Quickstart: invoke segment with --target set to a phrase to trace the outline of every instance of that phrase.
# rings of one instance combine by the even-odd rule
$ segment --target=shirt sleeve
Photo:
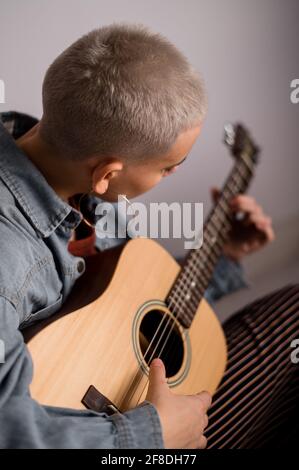
[[[225,256],[221,256],[215,268],[212,279],[205,293],[205,297],[209,303],[213,304],[214,302],[219,300],[224,296],[234,292],[240,289],[248,286],[245,280],[244,271],[242,265],[238,262],[232,260]]]
[[[31,398],[29,390],[33,370],[31,358],[18,327],[18,315],[13,305],[3,297],[0,297],[0,343],[1,347],[0,366],[0,448],[103,448],[107,449],[120,448],[163,448],[162,431],[158,414],[154,406],[147,401],[138,407],[123,414],[116,414],[111,416],[86,410],[76,410],[45,406],[39,404]]]

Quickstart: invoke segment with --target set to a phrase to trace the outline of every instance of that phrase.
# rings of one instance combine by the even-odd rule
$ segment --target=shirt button
[[[85,262],[83,260],[79,260],[81,261],[78,261],[77,265],[77,269],[78,273],[82,273],[85,269]]]

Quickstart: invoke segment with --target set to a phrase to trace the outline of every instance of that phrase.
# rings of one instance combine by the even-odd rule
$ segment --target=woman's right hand
[[[207,445],[207,441],[204,435],[204,431],[208,424],[207,411],[212,403],[211,395],[207,392],[202,392],[198,394],[189,396],[181,395],[177,395],[171,392],[167,383],[164,364],[160,359],[154,359],[151,364],[149,378],[149,386],[146,400],[152,403],[158,411],[162,427],[165,448],[190,449],[204,449]]]

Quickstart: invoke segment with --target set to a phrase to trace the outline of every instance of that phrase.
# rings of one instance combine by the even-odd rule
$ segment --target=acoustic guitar
[[[118,410],[122,412],[136,406],[144,400],[147,392],[149,364],[153,358],[159,357],[164,361],[169,385],[175,393],[192,394],[205,390],[214,393],[223,375],[226,365],[226,341],[219,321],[204,297],[215,267],[230,233],[233,221],[228,201],[237,194],[245,192],[253,175],[258,153],[258,149],[245,128],[239,124],[226,127],[225,140],[234,158],[234,165],[222,189],[220,196],[204,224],[203,243],[200,249],[190,249],[181,267],[155,240],[141,238],[131,240],[123,246],[105,251],[88,259],[86,272],[76,283],[70,296],[60,312],[24,331],[24,335],[34,363],[34,374],[31,389],[32,397],[42,404],[79,409],[85,407],[110,414]]]

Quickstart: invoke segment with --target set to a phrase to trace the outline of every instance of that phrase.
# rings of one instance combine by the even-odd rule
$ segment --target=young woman
[[[205,448],[209,437],[209,447],[256,447],[268,444],[283,445],[295,430],[296,395],[298,391],[298,367],[290,360],[290,343],[298,335],[299,315],[299,287],[288,287],[254,303],[232,318],[224,327],[227,338],[229,359],[227,371],[211,406],[211,398],[207,392],[199,390],[196,396],[179,396],[172,393],[167,385],[163,363],[158,359],[152,362],[147,400],[140,406],[121,415],[108,416],[92,412],[41,406],[30,397],[29,388],[32,377],[32,364],[20,330],[32,322],[48,317],[58,310],[85,269],[84,256],[74,255],[69,248],[75,230],[82,220],[82,215],[69,203],[74,195],[92,192],[109,201],[115,201],[120,193],[132,198],[150,189],[178,168],[198,138],[206,111],[206,96],[201,80],[181,53],[164,38],[141,27],[113,25],[95,30],[80,39],[63,52],[48,69],[43,86],[43,115],[41,121],[14,140],[7,126],[0,125],[0,238],[1,242],[0,287],[0,335],[5,348],[5,361],[0,366],[0,447],[133,448]],[[273,239],[271,221],[251,197],[239,196],[232,204],[232,210],[246,212],[246,226],[251,235],[245,243],[231,238],[225,249],[226,255],[235,260]],[[207,413],[210,407],[209,428]]]

